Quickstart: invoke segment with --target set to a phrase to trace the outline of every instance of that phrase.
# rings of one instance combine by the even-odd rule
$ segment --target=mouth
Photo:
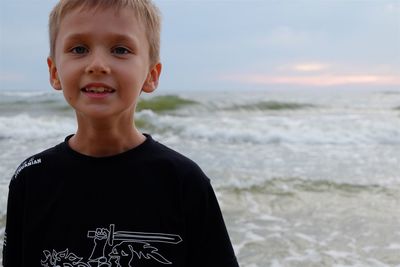
[[[100,94],[107,94],[115,92],[115,89],[112,88],[104,85],[99,85],[89,84],[81,89],[81,91],[85,93]]]

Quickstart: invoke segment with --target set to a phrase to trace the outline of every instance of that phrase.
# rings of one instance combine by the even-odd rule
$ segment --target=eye
[[[118,55],[122,55],[131,53],[132,52],[128,49],[124,47],[120,46],[118,47],[116,47],[112,49],[112,53]]]
[[[75,54],[83,54],[88,52],[88,49],[86,47],[82,46],[77,46],[73,48],[70,51]]]

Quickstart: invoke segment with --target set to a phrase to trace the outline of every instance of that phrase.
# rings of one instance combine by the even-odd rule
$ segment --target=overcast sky
[[[385,90],[400,88],[400,0],[216,0],[155,0],[163,15],[162,47],[161,56],[164,67],[159,90],[169,91],[196,90],[246,90],[268,88],[315,88],[328,89],[358,87],[372,87]],[[49,13],[56,0],[0,0],[0,90],[49,90],[46,60],[48,53],[47,22]]]

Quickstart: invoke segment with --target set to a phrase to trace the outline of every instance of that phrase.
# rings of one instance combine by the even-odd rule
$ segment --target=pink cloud
[[[277,67],[277,70],[280,71],[286,71],[305,72],[319,72],[327,69],[331,67],[330,65],[322,63],[314,62],[304,62],[306,63],[301,63],[285,65]]]

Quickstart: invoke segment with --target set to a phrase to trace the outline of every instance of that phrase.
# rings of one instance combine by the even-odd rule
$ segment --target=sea
[[[154,95],[142,95],[136,116],[137,124],[142,132],[149,133],[156,139],[196,161],[209,177],[216,192],[240,266],[245,267],[321,267],[325,266],[346,267],[400,267],[400,90],[334,89],[320,88],[316,89],[282,90],[191,91],[168,94],[160,92]],[[6,91],[2,90],[0,96],[0,241],[3,242],[9,180],[20,162],[29,156],[61,142],[76,129],[75,116],[58,91]]]

